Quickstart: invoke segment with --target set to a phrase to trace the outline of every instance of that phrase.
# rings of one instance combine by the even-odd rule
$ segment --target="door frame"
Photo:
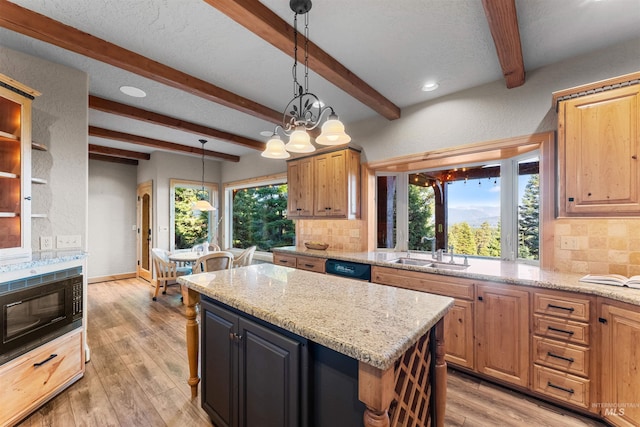
[[[136,216],[137,220],[137,242],[136,246],[137,262],[137,267],[136,271],[137,277],[145,280],[151,283],[152,279],[151,248],[153,247],[153,181],[151,180],[138,184],[137,189],[137,200],[136,204],[137,208]],[[143,202],[145,196],[148,196],[149,202],[145,213],[145,206]],[[145,268],[145,256],[146,258],[146,264],[147,268]]]

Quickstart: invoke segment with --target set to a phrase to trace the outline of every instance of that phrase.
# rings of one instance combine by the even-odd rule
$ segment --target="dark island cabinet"
[[[201,334],[202,357],[201,361],[202,391],[202,406],[217,427],[296,427],[306,425],[307,413],[305,402],[307,370],[307,344],[305,339],[286,332],[272,325],[268,325],[207,299],[201,301]]]

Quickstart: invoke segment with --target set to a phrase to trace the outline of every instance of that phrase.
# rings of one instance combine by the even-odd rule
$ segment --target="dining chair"
[[[225,251],[217,251],[202,256],[198,258],[193,267],[193,274],[212,271],[229,269],[232,267],[234,258],[232,253]]]
[[[257,247],[256,246],[252,246],[245,249],[238,257],[233,259],[233,267],[241,267],[251,265],[253,257]]]
[[[219,251],[222,249],[218,245],[214,243],[210,243],[208,247],[209,251],[212,252]]]
[[[152,258],[155,278],[153,279],[155,286],[152,300],[156,301],[161,285],[163,288],[162,294],[166,294],[168,284],[175,283],[178,277],[184,275],[191,274],[191,267],[178,267],[176,263],[169,260],[167,251],[157,248],[152,248]]]

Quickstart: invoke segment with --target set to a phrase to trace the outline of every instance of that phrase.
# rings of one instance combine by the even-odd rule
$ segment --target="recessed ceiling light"
[[[147,93],[142,90],[136,87],[130,86],[120,86],[120,91],[125,94],[134,97],[141,98],[146,97]]]
[[[437,82],[427,82],[429,83],[425,83],[422,87],[422,91],[423,91],[427,92],[436,90],[439,86]]]

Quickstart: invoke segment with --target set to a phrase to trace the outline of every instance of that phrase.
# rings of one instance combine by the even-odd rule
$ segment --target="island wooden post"
[[[198,305],[200,301],[200,293],[188,288],[183,287],[183,300],[186,305],[186,316],[187,320],[186,329],[187,353],[189,366],[189,372],[190,376],[188,382],[191,388],[191,394],[192,398],[196,398],[198,393],[197,389],[200,379],[198,373],[199,334],[199,326],[197,317],[198,309]]]

